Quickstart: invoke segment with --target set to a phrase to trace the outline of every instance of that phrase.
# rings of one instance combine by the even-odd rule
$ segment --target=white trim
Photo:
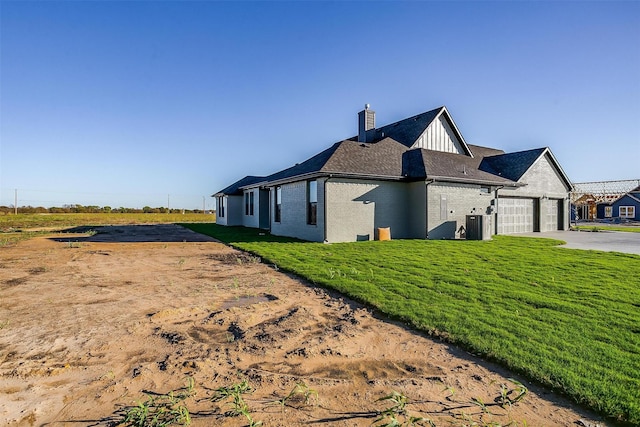
[[[622,218],[631,218],[631,219],[635,218],[635,206],[619,206],[619,217]],[[623,216],[622,210],[624,209],[625,210],[625,214]]]

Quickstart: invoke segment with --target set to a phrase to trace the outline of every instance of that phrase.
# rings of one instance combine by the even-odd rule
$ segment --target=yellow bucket
[[[378,240],[383,241],[391,240],[391,234],[390,227],[386,227],[384,228],[378,228]]]

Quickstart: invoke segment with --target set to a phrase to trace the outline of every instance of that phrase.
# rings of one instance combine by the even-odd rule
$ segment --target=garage
[[[536,199],[528,198],[504,198],[500,197],[498,201],[498,216],[497,220],[498,226],[498,234],[509,234],[524,233],[538,231],[535,225]]]

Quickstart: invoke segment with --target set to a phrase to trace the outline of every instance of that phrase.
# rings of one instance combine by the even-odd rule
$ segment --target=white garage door
[[[547,204],[547,209],[545,225],[544,231],[551,231],[558,230],[558,200],[550,200]]]
[[[498,234],[508,234],[533,232],[534,220],[534,199],[522,198],[500,198],[498,202]]]

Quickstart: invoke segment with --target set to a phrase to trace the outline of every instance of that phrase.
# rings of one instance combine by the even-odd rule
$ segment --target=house
[[[597,205],[597,219],[629,221],[627,220],[640,221],[640,185],[634,189],[621,196],[611,203],[602,203]]]
[[[596,210],[597,204],[597,199],[591,194],[584,194],[575,200],[572,204],[574,208],[575,215],[570,220],[595,220],[597,214]]]
[[[393,238],[452,239],[464,236],[467,216],[481,216],[492,234],[504,234],[569,229],[569,194],[571,183],[549,148],[540,148],[507,154],[501,150],[467,144],[445,106],[381,127],[375,127],[375,113],[367,106],[358,115],[358,135],[338,142],[303,162],[265,177],[248,176],[215,193],[218,208],[217,223],[223,225],[238,225],[267,229],[273,234],[320,242],[338,242],[376,239],[378,229],[389,227]]]

